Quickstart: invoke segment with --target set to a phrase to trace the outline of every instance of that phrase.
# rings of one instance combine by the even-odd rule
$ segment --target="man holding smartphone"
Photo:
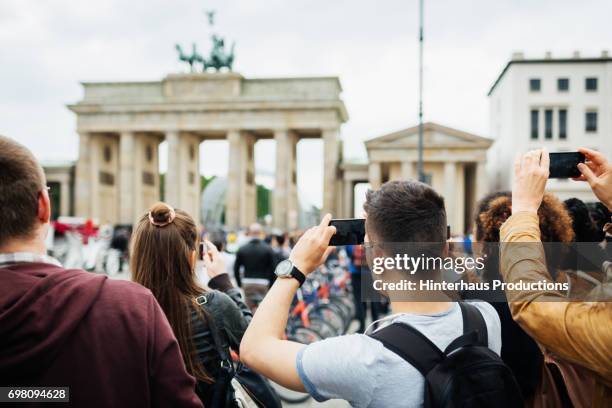
[[[354,407],[369,407],[419,406],[423,404],[425,381],[419,370],[372,337],[364,334],[355,334],[329,338],[306,346],[283,339],[289,311],[293,297],[307,275],[317,268],[334,248],[328,245],[337,228],[329,225],[331,217],[328,213],[319,225],[308,230],[298,242],[291,253],[289,266],[276,273],[279,277],[262,302],[243,338],[240,353],[242,361],[276,383],[296,391],[307,392],[318,401],[336,398],[347,400]],[[447,224],[443,198],[428,185],[414,181],[387,182],[378,190],[368,192],[364,208],[366,215],[366,242],[408,243],[413,242],[440,243],[439,248],[446,242]],[[458,304],[447,301],[413,302],[397,302],[391,299],[391,322],[409,324],[442,350],[463,333],[462,312]],[[501,346],[500,321],[495,311],[488,303],[480,302],[474,305],[481,314],[488,333],[488,348],[499,354]]]

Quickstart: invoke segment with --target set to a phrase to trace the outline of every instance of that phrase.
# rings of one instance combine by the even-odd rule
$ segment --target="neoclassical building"
[[[340,127],[349,118],[341,94],[342,90],[338,77],[248,79],[236,73],[170,74],[160,81],[142,82],[83,83],[84,97],[69,107],[76,115],[79,138],[79,157],[74,169],[64,164],[45,167],[61,214],[92,218],[102,223],[134,223],[154,201],[159,200],[162,187],[167,202],[196,216],[200,214],[200,176],[199,149],[202,141],[226,139],[229,146],[229,162],[225,193],[225,222],[229,228],[245,227],[256,220],[256,196],[254,146],[258,139],[273,139],[276,143],[275,181],[272,193],[272,218],[274,226],[285,229],[297,229],[300,216],[296,171],[296,144],[302,138],[317,138],[323,141],[323,211],[330,212],[336,217],[352,217],[356,183],[367,183],[375,189],[388,180],[416,178],[418,127],[413,127],[365,141],[368,163],[343,163]],[[424,170],[426,181],[445,196],[449,222],[454,233],[462,233],[469,223],[475,202],[486,190],[485,164],[487,151],[492,143],[489,139],[434,123],[425,123],[424,128]],[[159,183],[159,143],[167,142],[168,167],[163,186]]]
[[[471,222],[471,217],[476,201],[487,192],[486,167],[487,151],[492,143],[490,139],[434,123],[429,122],[424,124],[424,149],[423,153],[425,181],[430,184],[445,197],[448,221],[453,233],[463,233]],[[417,178],[418,144],[418,125],[372,139],[365,142],[368,158],[368,163],[343,163],[341,167],[343,175],[343,216],[352,216],[353,210],[355,184],[368,182],[371,188],[377,188],[383,183],[390,180]]]
[[[168,168],[165,178],[165,201],[192,214],[199,214],[200,205],[199,156],[200,144],[206,140],[226,139],[229,144],[229,159],[225,217],[227,225],[233,228],[250,224],[256,220],[256,195],[254,153],[255,142],[260,139],[274,139],[276,143],[276,167],[273,197],[273,222],[278,227],[295,229],[298,216],[296,164],[296,145],[301,138],[321,138],[324,145],[323,210],[334,213],[341,204],[339,169],[342,150],[340,135],[340,126],[349,118],[340,96],[342,89],[337,77],[247,79],[238,73],[212,73],[172,74],[160,81],[144,82],[83,83],[84,99],[68,107],[76,114],[79,141],[79,158],[76,166],[75,197],[76,216],[91,217],[102,223],[133,223],[159,196],[158,145],[165,140],[168,146]]]

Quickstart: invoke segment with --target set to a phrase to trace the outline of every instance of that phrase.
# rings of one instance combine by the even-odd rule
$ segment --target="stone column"
[[[257,217],[256,204],[255,162],[254,161],[254,147],[256,140],[255,135],[243,132],[240,135],[241,170],[240,179],[241,184],[240,203],[240,219],[239,224],[242,226],[247,226],[255,222]]]
[[[185,191],[181,191],[181,199],[179,208],[183,209],[192,216],[198,226],[201,221],[200,196],[201,192],[200,187],[201,185],[199,163],[199,158],[200,154],[199,150],[201,138],[195,135],[184,135],[181,140],[185,166],[184,173],[185,181]]]
[[[257,216],[256,209],[256,194],[254,148],[256,137],[252,134],[235,130],[230,130],[227,134],[227,138],[229,145],[228,183],[226,195],[226,224],[232,228],[245,227],[256,221]]]
[[[323,194],[323,203],[322,214],[331,213],[333,217],[337,211],[336,206],[336,197],[337,191],[336,181],[338,177],[338,169],[341,153],[341,145],[339,132],[338,128],[322,130],[322,136],[324,144],[324,171]]]
[[[240,132],[236,130],[231,130],[227,132],[227,139],[229,146],[229,154],[228,175],[226,197],[225,222],[229,228],[236,228],[240,227],[240,205],[242,164],[241,157],[241,145]]]
[[[479,161],[476,163],[475,180],[475,204],[479,200],[484,197],[487,192],[488,182],[487,184],[486,169],[486,161]]]
[[[344,201],[343,199],[344,207],[344,214],[341,215],[346,218],[352,218],[354,215],[354,188],[355,186],[352,180],[344,180]]]
[[[377,162],[370,162],[368,168],[368,175],[370,187],[371,189],[375,190],[380,188],[382,184],[382,172],[381,163]]]
[[[93,199],[91,169],[91,134],[82,131],[79,135],[79,157],[76,165],[75,176],[75,191],[77,192],[74,197],[75,201],[75,215],[79,217],[87,217],[91,216],[91,209],[90,204]]]
[[[135,222],[135,211],[134,213],[135,200],[139,197],[138,184],[136,179],[138,156],[137,158],[135,147],[135,135],[131,132],[121,132],[119,143],[119,192],[118,196],[119,206],[119,222],[126,224]]]
[[[410,161],[402,161],[401,164],[401,176],[402,180],[416,179],[415,178],[414,163]]]
[[[273,195],[273,223],[275,227],[283,229],[287,228],[288,212],[289,181],[293,167],[291,160],[290,147],[290,138],[289,131],[284,129],[274,131],[274,137],[276,144],[276,160],[275,183]]]
[[[447,222],[451,227],[451,233],[461,232],[461,228],[457,229],[458,227],[456,220],[456,209],[457,205],[456,188],[456,163],[451,161],[444,162],[444,193],[445,205],[447,216]]]
[[[298,137],[295,132],[290,131],[288,135],[288,143],[287,150],[289,175],[288,179],[287,200],[287,223],[284,229],[292,230],[297,229],[299,222],[299,204],[297,182],[297,147]]]
[[[177,130],[166,132],[166,138],[168,145],[168,168],[165,181],[165,201],[173,207],[182,209],[191,215],[198,224],[200,220],[200,208],[199,204],[200,198],[199,149],[200,139],[196,136],[185,134],[180,134]]]
[[[90,196],[86,198],[89,202],[88,211],[85,216],[88,218],[100,218],[100,209],[102,197],[101,194],[101,183],[100,179],[101,163],[104,149],[102,146],[100,135],[89,135],[89,146],[90,150],[89,159],[89,176],[87,181],[90,185]]]
[[[60,209],[60,214],[66,216],[70,215],[70,204],[71,200],[70,193],[70,182],[69,178],[62,177],[62,180],[60,186],[60,202],[61,200]]]
[[[166,131],[165,137],[167,144],[167,169],[165,177],[164,200],[167,203],[173,206],[178,206],[180,202],[181,185],[183,181],[182,177],[181,177],[183,165],[181,158],[180,139],[179,131],[176,130]]]
[[[159,176],[158,147],[160,140],[159,135],[141,133],[136,135],[135,144],[135,154],[134,158],[135,164],[135,198],[133,206],[134,214],[134,219],[140,218],[148,209],[154,203],[160,200],[159,193]]]

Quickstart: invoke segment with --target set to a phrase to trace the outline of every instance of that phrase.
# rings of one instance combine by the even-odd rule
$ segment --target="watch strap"
[[[300,288],[304,283],[306,278],[304,274],[295,266],[294,265],[290,273],[291,277],[295,278],[299,283]]]

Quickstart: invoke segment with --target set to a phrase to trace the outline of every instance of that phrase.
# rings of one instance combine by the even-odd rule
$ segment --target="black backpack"
[[[513,374],[496,353],[488,348],[488,338],[486,324],[479,310],[473,305],[459,302],[463,318],[463,335],[453,340],[443,352],[426,337],[412,326],[400,323],[393,324],[375,332],[370,336],[382,342],[384,346],[404,359],[419,371],[425,378],[425,386],[424,407],[451,407],[455,408],[474,407],[524,407],[521,393]]]

